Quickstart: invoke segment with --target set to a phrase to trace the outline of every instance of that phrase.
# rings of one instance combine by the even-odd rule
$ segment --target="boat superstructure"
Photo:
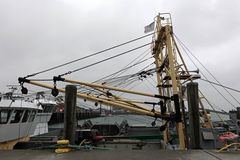
[[[17,142],[22,139],[27,138],[34,133],[37,124],[35,120],[36,116],[37,118],[37,113],[42,110],[42,107],[36,103],[28,99],[27,99],[20,95],[14,95],[12,91],[8,93],[2,94],[0,96],[0,144],[3,144],[3,149],[5,145],[6,146],[8,147],[8,142],[15,142],[11,144],[13,144]]]
[[[45,134],[43,133],[48,133],[48,123],[50,120],[56,105],[57,105],[57,103],[54,99],[50,99],[45,97],[43,92],[40,92],[36,94],[35,104],[36,103],[42,107],[42,110],[38,110],[36,117],[34,121],[37,125],[35,130],[33,134],[33,136],[36,135]]]

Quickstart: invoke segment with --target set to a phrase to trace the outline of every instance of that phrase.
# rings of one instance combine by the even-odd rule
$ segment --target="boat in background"
[[[22,141],[28,141],[30,137],[46,133],[48,133],[48,123],[57,104],[56,100],[50,97],[46,97],[45,92],[39,92],[33,95],[29,96],[23,96],[22,94],[16,93],[17,87],[10,86],[11,91],[9,92],[0,94],[0,149],[8,147],[6,149],[12,148],[17,142]]]
[[[42,110],[39,110],[34,121],[36,124],[37,122],[36,128],[32,136],[38,135],[46,133],[48,133],[48,123],[50,120],[54,110],[57,104],[57,102],[56,101],[52,99],[48,99],[44,96],[44,92],[38,92],[36,95],[36,103],[42,107]]]
[[[22,141],[28,141],[31,134],[32,135],[33,134],[36,128],[37,122],[35,121],[38,114],[37,113],[43,111],[42,106],[37,104],[36,102],[29,99],[24,98],[24,96],[20,95],[16,95],[11,92],[9,92],[4,94],[0,94],[0,149],[11,149],[17,142]]]

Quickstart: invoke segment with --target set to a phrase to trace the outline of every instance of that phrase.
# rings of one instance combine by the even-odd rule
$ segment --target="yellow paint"
[[[19,142],[26,142],[30,140],[29,136],[25,136],[27,137],[24,137],[17,139],[5,142],[0,143],[0,150],[13,150],[14,146]]]
[[[71,150],[71,148],[57,148],[59,149],[55,149],[55,153],[59,154],[66,153],[70,152]]]
[[[58,139],[57,144],[68,145],[69,144],[69,140],[59,140]]]

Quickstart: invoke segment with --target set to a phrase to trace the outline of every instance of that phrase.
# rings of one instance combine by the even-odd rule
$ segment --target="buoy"
[[[59,140],[58,139],[57,144],[65,145],[68,145],[69,144],[69,140]]]
[[[63,153],[67,153],[71,151],[71,148],[57,148],[59,149],[55,149],[55,153],[59,154]]]

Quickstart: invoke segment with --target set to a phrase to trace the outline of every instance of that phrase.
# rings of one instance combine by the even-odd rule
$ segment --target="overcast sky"
[[[240,67],[239,63],[240,25],[240,2],[236,0],[227,1],[209,0],[196,1],[190,0],[101,0],[0,0],[0,65],[1,63],[0,72],[1,76],[0,87],[2,91],[6,91],[6,85],[11,84],[17,84],[17,77],[37,72],[62,63],[79,58],[92,53],[143,35],[143,27],[152,22],[155,16],[160,12],[169,12],[172,14],[174,30],[175,34],[187,45],[192,52],[212,73],[221,82],[226,85],[236,89],[240,89],[239,76]],[[84,80],[93,81],[114,71],[113,67],[105,66],[83,71],[78,73],[78,78]],[[44,74],[40,77],[44,78],[64,72],[82,66],[91,62],[78,62],[75,66]],[[109,66],[117,66],[125,62],[126,57],[122,57]],[[233,93],[238,100],[239,94]],[[207,87],[203,87],[203,91],[207,92]],[[229,105],[225,101],[223,105]],[[108,73],[101,73],[104,71]]]

